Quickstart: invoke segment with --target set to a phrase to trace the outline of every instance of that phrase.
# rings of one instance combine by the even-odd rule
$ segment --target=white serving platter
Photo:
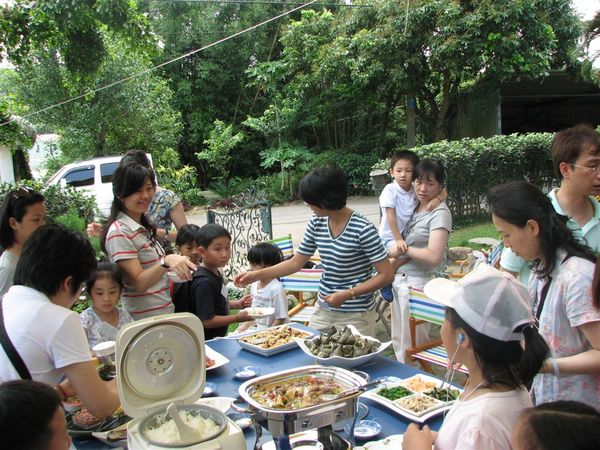
[[[306,340],[311,339],[316,339],[316,337],[300,339],[297,339],[299,347],[309,356],[315,359],[320,365],[333,366],[347,369],[357,367],[368,363],[378,355],[385,351],[391,344],[391,341],[385,342],[381,342],[377,339],[367,336],[361,334],[353,325],[349,324],[348,327],[354,336],[360,336],[368,340],[377,342],[380,344],[377,351],[364,355],[350,358],[341,356],[333,356],[326,358],[316,356],[309,350],[305,343]]]
[[[440,400],[436,400],[438,403],[433,407],[429,408],[422,412],[418,413],[412,411],[404,408],[399,404],[399,400],[410,397],[422,395],[426,395],[426,392],[415,391],[407,388],[406,383],[416,378],[420,378],[425,381],[435,383],[435,387],[441,387],[443,383],[442,380],[423,374],[419,374],[396,383],[384,383],[383,385],[364,393],[363,396],[368,398],[386,407],[394,412],[415,422],[422,423],[450,409],[455,400],[445,402]],[[413,395],[404,397],[400,399],[392,401],[382,396],[378,395],[380,389],[401,386],[413,392]],[[454,386],[451,387],[462,393],[462,390]]]
[[[227,364],[230,362],[228,358],[212,349],[207,345],[205,345],[205,355],[216,362],[214,365],[206,368],[206,371],[210,371]]]
[[[314,335],[314,333],[297,327],[292,324],[285,324],[278,326],[269,328],[258,331],[254,333],[247,334],[239,337],[238,342],[242,348],[251,352],[264,356],[269,356],[283,352],[292,349],[298,345],[295,339],[293,338],[289,341],[283,344],[272,346],[268,348],[264,348],[263,344],[255,344],[251,343],[252,340],[267,335],[263,333],[269,332],[274,333],[283,328],[290,328],[296,331],[305,334],[301,337],[304,339]],[[247,342],[248,339],[251,342]]]

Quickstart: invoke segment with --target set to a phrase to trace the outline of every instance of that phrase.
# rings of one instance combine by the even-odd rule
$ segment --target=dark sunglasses
[[[35,192],[34,190],[28,187],[24,186],[25,187],[20,187],[13,192],[13,198],[16,200],[22,199],[27,197],[31,195]]]

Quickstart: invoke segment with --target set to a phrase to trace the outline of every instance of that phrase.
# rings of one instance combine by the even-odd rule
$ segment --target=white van
[[[70,186],[85,193],[88,193],[95,198],[99,211],[105,218],[109,215],[113,199],[112,186],[112,177],[123,155],[113,156],[101,157],[88,160],[71,163],[64,166],[49,179],[48,184],[53,185]],[[150,161],[152,163],[151,154],[146,154]]]

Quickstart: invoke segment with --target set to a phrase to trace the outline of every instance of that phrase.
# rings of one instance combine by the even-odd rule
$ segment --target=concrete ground
[[[302,239],[306,225],[312,214],[311,210],[301,202],[296,204],[279,206],[280,205],[272,206],[272,215],[273,237],[277,237],[284,236],[288,234],[292,235],[294,246],[297,247]],[[371,197],[352,197],[348,199],[348,206],[369,219],[377,226],[379,225],[379,218],[378,197],[373,196]],[[186,213],[189,223],[193,223],[201,226],[206,223],[206,212],[203,210],[196,210]]]

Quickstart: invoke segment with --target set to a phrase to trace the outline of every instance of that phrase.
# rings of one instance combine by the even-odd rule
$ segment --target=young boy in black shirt
[[[246,312],[240,312],[234,315],[229,315],[229,308],[242,309],[251,305],[251,298],[247,297],[245,299],[228,302],[227,297],[227,288],[224,283],[219,268],[226,266],[231,257],[231,235],[223,226],[216,224],[206,224],[199,229],[196,235],[196,241],[201,259],[201,262],[194,274],[190,285],[191,291],[190,311],[200,318],[204,327],[205,340],[225,336],[229,325],[236,322],[243,322],[253,320]]]

